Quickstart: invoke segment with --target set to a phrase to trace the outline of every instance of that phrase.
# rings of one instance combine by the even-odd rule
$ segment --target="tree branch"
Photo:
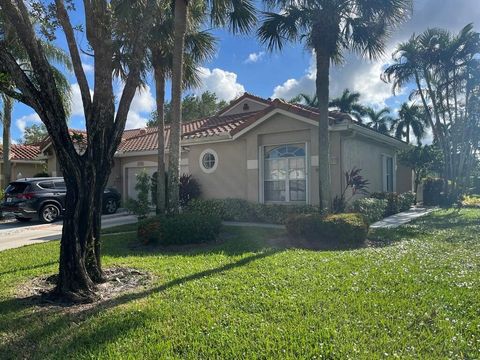
[[[82,62],[80,56],[76,42],[73,29],[67,12],[65,8],[63,0],[55,0],[57,8],[57,15],[65,34],[75,74],[80,88],[82,100],[85,112],[85,114],[89,114],[91,107],[91,99],[90,90],[86,76],[82,66]]]

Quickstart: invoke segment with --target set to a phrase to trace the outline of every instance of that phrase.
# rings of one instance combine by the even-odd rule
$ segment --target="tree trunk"
[[[3,170],[3,186],[4,188],[10,183],[11,179],[11,168],[10,157],[11,135],[11,121],[13,106],[13,99],[8,96],[4,96],[3,103],[4,107],[3,108]]]
[[[157,160],[158,164],[157,171],[157,183],[156,204],[157,202],[156,210],[157,214],[165,214],[165,189],[166,185],[165,180],[165,157],[164,118],[165,87],[165,75],[159,63],[154,49],[152,49],[153,63],[156,92],[156,107],[158,126],[158,147]]]
[[[187,0],[176,0],[174,14],[175,18],[174,23],[174,44],[172,74],[172,121],[170,127],[169,165],[168,168],[169,173],[168,182],[168,212],[173,214],[178,213],[179,209],[179,186],[178,188],[181,153],[180,143],[181,137],[181,126],[182,120],[181,107],[181,103],[183,76],[183,66],[184,50],[187,16]]]
[[[318,147],[319,163],[318,167],[319,175],[319,204],[322,210],[329,210],[331,207],[331,189],[330,166],[329,118],[329,113],[328,109],[329,97],[329,78],[330,56],[321,53],[317,48],[316,55],[317,72],[316,77],[316,92],[318,100],[319,117],[318,138]]]

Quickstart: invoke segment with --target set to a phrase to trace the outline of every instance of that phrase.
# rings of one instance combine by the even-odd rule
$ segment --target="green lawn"
[[[66,314],[64,309],[38,308],[13,298],[16,287],[33,276],[54,273],[57,267],[58,241],[0,252],[0,358],[117,359],[198,358],[263,358],[318,358],[341,359],[412,358],[432,359],[453,358],[480,359],[480,210],[438,211],[401,229],[377,231],[370,236],[377,242],[370,248],[346,251],[316,251],[275,248],[269,240],[282,235],[282,230],[226,227],[223,242],[217,245],[178,252],[151,251],[131,246],[136,234],[105,236],[104,266],[123,265],[146,270],[156,275],[154,284],[140,292],[125,295],[89,310]]]

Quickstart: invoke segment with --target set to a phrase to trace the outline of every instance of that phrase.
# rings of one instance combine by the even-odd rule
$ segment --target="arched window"
[[[300,144],[294,145],[286,145],[266,147],[264,157],[264,197],[265,201],[280,202],[306,202],[306,170],[305,145]]]

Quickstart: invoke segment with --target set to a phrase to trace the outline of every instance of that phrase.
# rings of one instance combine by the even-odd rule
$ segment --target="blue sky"
[[[282,53],[268,53],[252,34],[248,36],[234,36],[225,31],[215,29],[214,33],[218,39],[218,48],[215,58],[201,66],[202,85],[197,89],[192,89],[188,93],[200,93],[206,90],[215,91],[220,99],[231,100],[246,91],[264,97],[279,97],[288,99],[302,92],[311,94],[314,90],[315,71],[310,52],[305,50],[302,44],[292,44],[285,47]],[[414,12],[411,19],[397,30],[387,44],[387,53],[384,58],[374,62],[367,61],[352,55],[347,55],[345,63],[332,69],[330,84],[331,95],[336,96],[346,87],[361,93],[363,102],[374,107],[390,106],[394,111],[406,99],[406,95],[393,96],[389,85],[382,82],[380,78],[381,71],[390,59],[392,51],[397,43],[408,39],[414,32],[418,33],[429,27],[441,27],[456,31],[468,23],[473,22],[477,30],[480,31],[480,0],[414,0]],[[145,90],[137,93],[132,105],[126,128],[140,127],[144,125],[154,107],[154,90],[149,79],[149,84]],[[32,109],[16,102],[12,119],[12,140],[17,141],[22,138],[24,127],[40,121]],[[84,128],[83,112],[76,80],[72,74],[67,74],[72,86],[73,98],[71,128]],[[90,80],[92,75],[92,59],[83,55],[84,67]],[[83,34],[77,34],[77,38],[82,48],[86,49],[87,42]],[[83,16],[80,11],[72,20],[76,23],[81,23]],[[59,46],[66,47],[61,33],[57,41]],[[167,89],[167,98],[171,97]],[[119,82],[116,86],[121,91]]]

